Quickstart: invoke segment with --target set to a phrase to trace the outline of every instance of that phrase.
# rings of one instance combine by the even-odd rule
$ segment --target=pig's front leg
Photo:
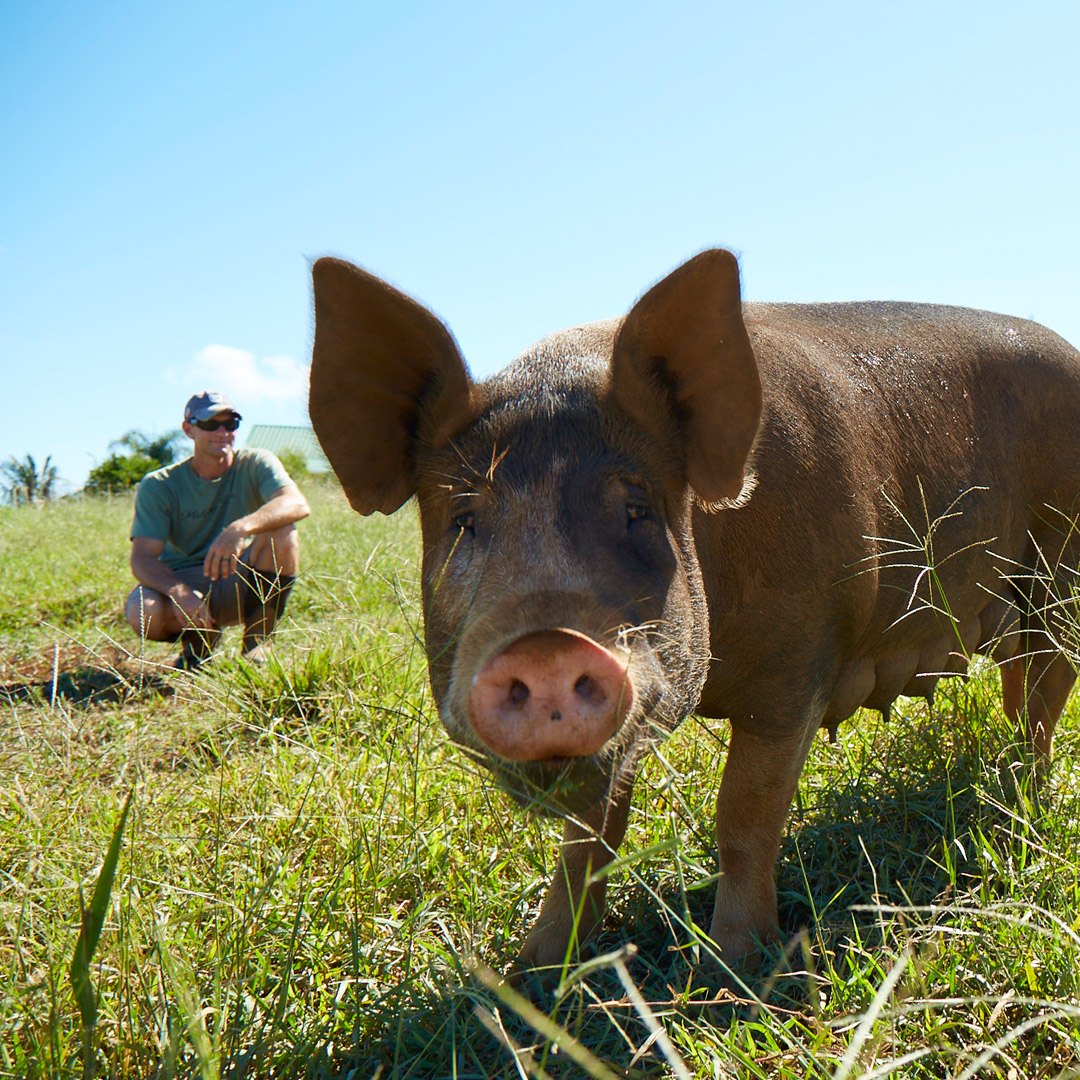
[[[610,799],[577,820],[566,819],[559,861],[537,918],[526,938],[511,976],[512,981],[520,981],[529,970],[537,971],[542,977],[556,978],[574,943],[583,943],[594,930],[605,910],[606,878],[590,882],[590,877],[612,860],[625,835],[633,785],[628,784]]]
[[[735,963],[778,934],[775,877],[775,864],[785,821],[817,723],[789,735],[763,737],[732,725],[730,744],[717,800],[716,829],[720,876],[710,934],[725,964]]]

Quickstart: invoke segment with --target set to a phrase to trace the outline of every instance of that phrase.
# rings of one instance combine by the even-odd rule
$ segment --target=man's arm
[[[165,548],[164,541],[141,537],[136,537],[131,540],[130,566],[137,581],[142,585],[157,592],[174,603],[184,614],[183,623],[202,628],[213,626],[205,599],[189,586],[179,580],[173,571],[159,559]]]
[[[295,484],[290,483],[276,490],[269,500],[254,512],[228,524],[211,545],[204,560],[204,573],[213,581],[229,576],[235,571],[246,542],[249,537],[292,524],[310,515],[310,508],[305,498]]]

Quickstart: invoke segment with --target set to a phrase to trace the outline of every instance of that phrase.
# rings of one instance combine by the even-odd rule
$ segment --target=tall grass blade
[[[632,980],[623,958],[619,957],[615,960],[613,965],[630,1001],[648,1028],[670,1065],[675,1075],[680,1080],[692,1080],[690,1072],[668,1037],[666,1032]]]
[[[834,1080],[846,1080],[852,1074],[860,1051],[872,1032],[878,1018],[892,994],[911,958],[910,953],[905,950],[892,968],[883,982],[853,1035],[849,1045],[834,1076]]]
[[[90,906],[81,910],[81,927],[69,971],[70,979],[84,1030],[93,1029],[96,1018],[96,1004],[90,980],[90,969],[97,947],[110,899],[120,852],[123,833],[134,792],[132,789],[127,796],[96,882]]]
[[[578,1040],[514,989],[509,984],[483,963],[474,960],[469,966],[471,972],[488,991],[495,994],[503,1004],[515,1012],[541,1035],[557,1046],[594,1080],[618,1080],[617,1074],[607,1065],[593,1054]]]
[[[485,1029],[512,1055],[519,1074],[525,1080],[530,1076],[537,1080],[553,1080],[550,1074],[540,1067],[527,1048],[520,1046],[508,1033],[497,1015],[480,1005],[475,1005],[473,1010],[474,1014]]]
[[[196,1055],[199,1080],[220,1080],[220,1053],[206,1021],[209,1010],[201,1005],[199,992],[194,974],[170,951],[165,942],[164,928],[158,925],[155,932],[157,946],[163,969],[174,992],[183,1027],[183,1033],[190,1041]]]

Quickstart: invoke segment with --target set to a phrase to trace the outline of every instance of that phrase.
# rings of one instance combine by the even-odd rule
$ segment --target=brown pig
[[[1052,601],[1080,554],[1076,525],[1080,484],[1080,353],[1037,323],[979,311],[903,303],[797,304],[742,303],[735,256],[715,249],[692,258],[647,292],[625,317],[554,333],[486,382],[472,382],[450,332],[431,312],[377,278],[343,261],[321,258],[314,266],[316,327],[309,408],[317,434],[356,511],[391,513],[416,493],[423,535],[422,592],[431,683],[445,729],[524,803],[565,817],[562,861],[520,955],[525,966],[555,966],[597,924],[606,887],[590,875],[611,860],[624,835],[635,772],[644,751],[691,713],[730,720],[732,736],[717,798],[716,830],[720,875],[710,935],[723,961],[733,963],[777,932],[774,866],[785,818],[814,735],[865,707],[886,711],[900,694],[931,695],[938,676],[963,671],[972,652],[992,651],[1002,667],[1004,706],[1038,757],[1049,757],[1053,731],[1076,675],[1057,645]]]

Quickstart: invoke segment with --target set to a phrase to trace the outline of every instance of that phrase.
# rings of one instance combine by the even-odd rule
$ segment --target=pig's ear
[[[434,444],[449,437],[468,411],[471,380],[448,328],[427,309],[374,276],[342,260],[321,257],[314,265],[315,331],[308,407],[315,432],[355,511],[392,513],[416,491],[415,456],[419,442]]]
[[[630,311],[617,337],[612,360],[612,385],[617,401],[638,423],[659,436],[677,435],[684,442],[688,482],[702,500],[714,502],[737,497],[742,489],[746,464],[758,430],[762,406],[761,385],[756,361],[742,317],[738,264],[734,255],[724,250],[709,250],[695,256],[649,290]]]

